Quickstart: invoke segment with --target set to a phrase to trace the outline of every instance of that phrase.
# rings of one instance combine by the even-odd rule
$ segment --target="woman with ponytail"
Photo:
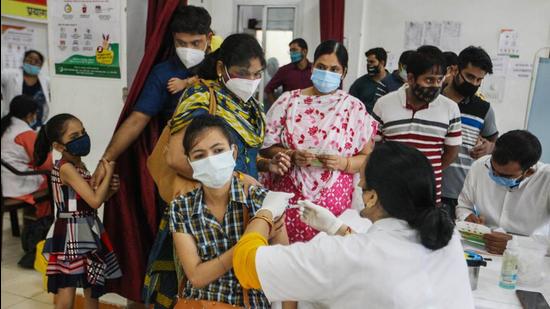
[[[30,96],[24,95],[20,95],[13,98],[9,107],[9,113],[1,118],[1,158],[19,171],[44,170],[51,170],[52,166],[51,153],[49,152],[45,153],[41,164],[34,164],[33,157],[35,142],[37,138],[37,133],[31,128],[37,120],[38,105]],[[1,171],[3,196],[21,200],[36,207],[35,215],[39,218],[43,217],[49,214],[50,210],[49,203],[45,203],[35,204],[33,193],[47,189],[47,184],[46,177],[41,175],[29,176],[18,176],[14,174],[2,165]]]
[[[436,192],[434,172],[427,158],[419,151],[407,145],[395,142],[387,142],[375,147],[368,162],[361,172],[364,208],[359,214],[374,222],[366,234],[356,234],[325,208],[306,201],[298,202],[302,220],[317,230],[344,237],[321,235],[306,243],[298,243],[288,246],[267,246],[266,240],[272,220],[284,213],[285,205],[281,205],[278,209],[260,210],[254,215],[262,220],[251,220],[245,232],[234,249],[233,258],[234,271],[244,289],[261,289],[270,302],[289,299],[319,303],[328,308],[473,308],[473,298],[469,282],[468,273],[459,235],[455,230],[449,215],[435,204]]]

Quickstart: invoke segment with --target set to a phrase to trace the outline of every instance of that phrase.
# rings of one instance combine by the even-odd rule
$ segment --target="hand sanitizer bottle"
[[[506,289],[515,289],[516,286],[518,267],[519,245],[515,239],[511,239],[513,240],[508,241],[506,248],[504,252],[503,257],[500,277],[499,286]]]

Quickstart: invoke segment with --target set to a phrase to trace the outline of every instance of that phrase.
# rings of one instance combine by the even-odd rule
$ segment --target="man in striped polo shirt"
[[[384,139],[403,142],[413,146],[423,152],[430,161],[433,167],[436,181],[436,203],[441,203],[442,170],[449,166],[456,158],[462,141],[461,134],[460,112],[456,103],[445,97],[440,95],[441,87],[444,77],[444,60],[442,52],[435,46],[422,46],[410,56],[407,68],[407,83],[403,87],[379,99],[374,108],[374,116],[380,123],[381,134]]]
[[[489,103],[476,94],[480,85],[486,74],[492,74],[492,62],[489,55],[480,47],[470,46],[461,51],[458,57],[458,71],[454,72],[452,80],[443,91],[443,94],[458,104],[461,113],[462,133],[462,142],[457,159],[443,173],[442,201],[444,206],[448,208],[449,212],[454,216],[458,198],[471,165],[477,159],[492,152],[498,133],[495,121],[495,114]]]

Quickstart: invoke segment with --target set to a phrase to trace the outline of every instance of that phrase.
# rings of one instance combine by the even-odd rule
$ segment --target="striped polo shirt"
[[[462,142],[457,159],[448,168],[444,170],[443,176],[442,195],[444,198],[457,199],[462,189],[466,175],[469,171],[470,167],[475,160],[470,156],[470,152],[477,142],[480,136],[486,138],[492,137],[498,133],[495,121],[495,114],[489,103],[475,94],[474,96],[466,98],[457,104],[461,113],[462,135]]]
[[[374,116],[380,123],[380,132],[384,139],[406,143],[423,152],[429,160],[434,170],[436,185],[437,201],[438,205],[441,200],[442,172],[442,157],[444,145],[453,146],[458,146],[462,144],[461,131],[460,111],[456,103],[446,97],[440,95],[432,102],[422,109],[414,110],[406,101],[406,90],[409,86],[405,85],[396,91],[380,98],[374,107]]]

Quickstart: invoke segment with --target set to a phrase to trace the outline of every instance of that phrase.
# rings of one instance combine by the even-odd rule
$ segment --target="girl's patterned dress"
[[[52,173],[52,179],[53,199],[56,206],[56,219],[49,231],[44,248],[44,255],[48,261],[47,271],[48,281],[48,292],[57,293],[58,289],[67,287],[92,288],[92,297],[97,298],[104,294],[105,280],[117,278],[122,276],[117,259],[112,249],[111,243],[97,214],[97,210],[91,207],[70,187],[62,183],[59,174],[60,169],[63,164],[72,164],[64,160],[60,160],[55,163]],[[90,173],[84,168],[76,167],[80,175],[88,182],[91,178]]]

